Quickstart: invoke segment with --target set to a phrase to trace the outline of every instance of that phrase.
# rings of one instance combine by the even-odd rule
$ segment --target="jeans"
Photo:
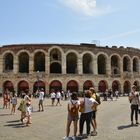
[[[90,134],[90,127],[92,115],[92,112],[87,112],[89,113],[81,113],[80,117],[80,121],[79,125],[80,123],[79,129],[80,127],[80,135],[84,134],[83,133],[83,128],[85,120],[86,122],[86,130],[87,134]]]
[[[131,119],[132,123],[133,121],[134,111],[135,113],[135,120],[138,121],[138,105],[133,105],[132,103],[131,108]]]

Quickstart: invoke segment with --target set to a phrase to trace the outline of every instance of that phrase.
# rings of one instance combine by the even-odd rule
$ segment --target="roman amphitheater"
[[[93,44],[80,43],[82,44],[27,44],[5,45],[0,47],[0,85],[1,91],[9,90],[10,91],[15,90],[19,95],[22,90],[29,89],[33,93],[39,88],[44,88],[45,92],[49,93],[51,89],[68,91],[66,90],[81,92],[89,87],[94,86],[97,91],[103,92],[111,88],[113,91],[118,90],[122,93],[129,93],[133,84],[137,85],[139,91],[140,79],[140,50],[135,48],[127,47],[119,46],[121,47],[114,46],[110,47],[106,46],[104,47]]]

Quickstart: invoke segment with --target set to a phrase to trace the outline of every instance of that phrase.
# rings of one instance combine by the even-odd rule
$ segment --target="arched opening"
[[[115,56],[115,55],[111,57],[111,68],[112,74],[120,74],[119,61],[118,56]]]
[[[20,96],[21,96],[21,94],[24,90],[24,92],[28,90],[26,89],[29,89],[29,86],[27,82],[23,80],[24,81],[20,81],[18,84],[18,91],[17,95]]]
[[[93,73],[92,66],[92,58],[90,54],[85,54],[83,57],[83,73],[85,74],[89,74]]]
[[[45,54],[42,52],[37,52],[34,57],[34,71],[36,71],[45,72]]]
[[[39,80],[38,82],[37,80],[34,84],[33,89],[33,93],[34,93],[38,90],[42,89],[43,88],[45,92],[45,83],[43,81]]]
[[[106,57],[102,54],[101,53],[98,57],[97,61],[98,67],[98,74],[106,74]]]
[[[50,89],[49,88],[50,91],[54,90],[56,93],[57,90],[61,91],[62,89],[62,83],[60,81],[56,80],[52,81],[49,87]]]
[[[119,82],[115,80],[116,81],[113,81],[112,86],[112,90],[114,93],[117,89],[118,92],[120,89],[119,90],[120,87]]]
[[[66,70],[68,74],[74,73],[78,73],[77,68],[77,58],[76,54],[72,53],[69,53],[66,58]]]
[[[12,82],[10,81],[5,81],[3,85],[3,90],[6,91],[7,90],[11,92],[14,91],[14,87]]]
[[[123,60],[123,71],[126,72],[130,72],[130,61],[128,57],[124,57]]]
[[[7,53],[6,55],[5,53],[4,60],[4,71],[8,72],[6,71],[12,71],[13,69],[13,55],[11,53]]]
[[[128,94],[127,95],[131,92],[131,85],[129,81],[125,81],[124,84],[123,88],[124,90],[124,94]]]
[[[61,73],[61,65],[57,62],[55,62],[51,64],[50,67],[50,73]]]
[[[133,60],[133,72],[138,72],[139,70],[139,65],[138,60],[139,59],[135,58]]]
[[[83,91],[88,90],[89,90],[90,87],[93,87],[92,81],[88,80],[84,82],[83,87]]]
[[[106,82],[103,80],[99,82],[98,87],[99,92],[105,92],[107,88]]]
[[[29,57],[27,53],[25,52],[24,52],[20,54],[19,57],[19,72],[22,73],[29,73]]]
[[[69,90],[71,92],[78,92],[78,85],[76,81],[72,80],[68,82],[67,85],[67,92]]]

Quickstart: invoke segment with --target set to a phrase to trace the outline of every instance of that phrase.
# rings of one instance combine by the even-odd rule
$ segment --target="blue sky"
[[[67,43],[71,44],[88,43],[96,43],[102,46],[110,46],[114,45],[128,47],[140,48],[140,7],[139,9],[140,1],[138,0],[77,0],[0,0],[0,45],[11,44],[28,44],[35,43],[39,44],[50,43]]]

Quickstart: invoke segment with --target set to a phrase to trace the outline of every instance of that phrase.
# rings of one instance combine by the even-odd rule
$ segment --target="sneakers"
[[[63,136],[63,140],[69,140],[69,137],[65,136],[64,138]]]
[[[136,122],[136,125],[139,125],[139,122]]]
[[[91,134],[91,136],[96,136],[97,135],[97,131],[92,131]]]
[[[72,140],[76,140],[76,136],[74,136],[73,135]]]

